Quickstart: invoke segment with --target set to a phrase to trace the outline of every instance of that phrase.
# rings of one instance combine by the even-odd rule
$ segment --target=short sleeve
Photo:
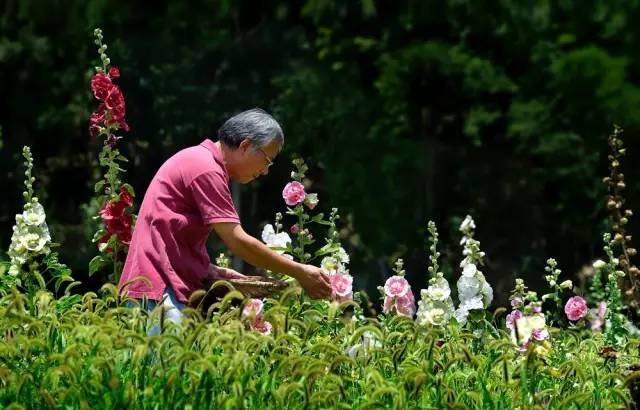
[[[206,172],[193,179],[188,187],[204,222],[207,225],[218,222],[235,222],[239,223],[239,217],[233,203],[226,178],[221,174],[214,172]]]

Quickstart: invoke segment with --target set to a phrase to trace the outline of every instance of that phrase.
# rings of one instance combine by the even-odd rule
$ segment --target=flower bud
[[[605,267],[606,265],[606,264],[603,260],[597,259],[599,260],[594,261],[592,266],[596,269],[601,269]]]
[[[620,222],[623,226],[624,225],[628,223],[628,219],[626,217],[622,217],[620,220]]]
[[[560,284],[560,288],[564,289],[568,289],[572,288],[573,285],[571,280],[565,280]]]
[[[630,256],[634,256],[638,253],[637,252],[635,248],[628,248],[627,251],[628,255]]]
[[[624,182],[621,181],[616,184],[616,186],[620,189],[625,189],[626,186]]]
[[[612,200],[609,200],[607,203],[607,208],[610,209],[614,209],[616,206],[616,202]]]
[[[633,211],[631,209],[627,209],[626,211],[625,209],[625,216],[629,217],[633,216]]]

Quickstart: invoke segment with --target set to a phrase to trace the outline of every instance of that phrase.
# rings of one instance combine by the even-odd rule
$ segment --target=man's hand
[[[241,279],[246,278],[246,276],[232,269],[228,268],[219,267],[210,263],[209,270],[209,276],[215,280],[234,279]]]
[[[310,297],[315,299],[328,298],[331,296],[331,287],[329,278],[320,268],[310,265],[303,265],[304,274],[300,275],[297,279],[301,285]]]

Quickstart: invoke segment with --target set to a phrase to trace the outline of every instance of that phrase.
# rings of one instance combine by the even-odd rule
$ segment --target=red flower
[[[120,72],[118,68],[114,67],[111,67],[108,72],[110,77],[113,78],[117,78],[120,76]]]
[[[116,201],[107,201],[99,213],[106,228],[107,234],[98,240],[98,243],[106,242],[113,234],[117,235],[119,241],[126,245],[130,245],[132,231],[133,219],[131,215],[125,212],[128,203],[133,204],[133,198],[129,195],[127,190],[124,200]]]
[[[108,92],[104,101],[107,108],[113,111],[114,110],[119,109],[124,113],[125,106],[123,93],[117,85],[112,85]],[[115,114],[111,113],[114,119],[118,119]]]
[[[120,190],[120,202],[124,203],[126,207],[130,207],[133,206],[133,197],[125,186],[122,186]]]
[[[110,78],[103,73],[99,72],[92,77],[91,82],[91,88],[94,95],[99,101],[104,101],[113,85]]]

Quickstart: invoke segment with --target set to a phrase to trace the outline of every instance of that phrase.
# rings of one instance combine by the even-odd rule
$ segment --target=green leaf
[[[104,188],[105,182],[104,180],[101,180],[97,182],[94,187],[94,192],[99,192]]]
[[[96,256],[90,261],[89,266],[89,271],[88,273],[90,277],[92,275],[99,270],[105,265],[105,261],[103,257],[101,255],[97,255],[99,256]]]

